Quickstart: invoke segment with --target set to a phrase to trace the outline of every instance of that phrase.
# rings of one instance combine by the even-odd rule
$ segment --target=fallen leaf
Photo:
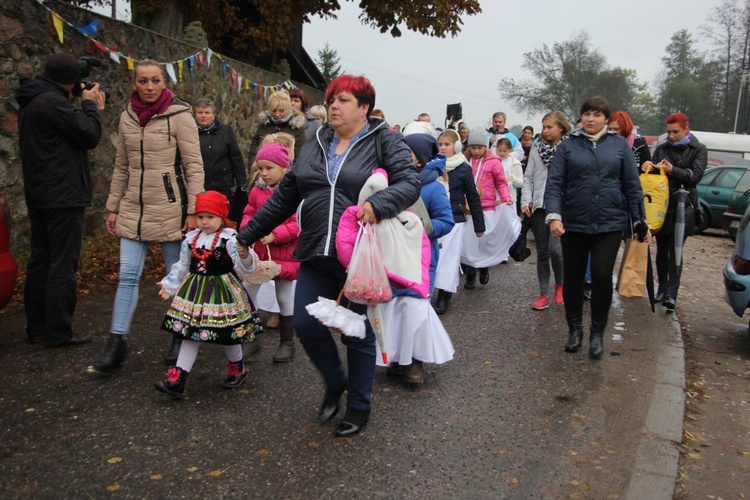
[[[215,477],[217,477],[221,475],[223,471],[219,470],[214,470],[207,473],[206,476]]]
[[[113,457],[111,458],[107,459],[108,463],[113,464],[118,463],[122,461],[122,458],[120,457]]]
[[[309,443],[309,446],[315,448],[317,448],[321,445],[318,442],[314,441],[313,441]]]
[[[688,456],[693,459],[696,460],[700,459],[700,454],[696,453],[688,453]]]
[[[163,475],[159,474],[154,474],[150,476],[150,479],[155,480],[159,480],[163,479]]]
[[[28,408],[24,411],[28,413],[34,412],[37,410],[34,408]]]
[[[107,486],[107,490],[110,491],[116,491],[122,488],[121,487],[118,483],[115,484]]]
[[[505,479],[506,484],[518,484],[519,481],[517,477],[510,477]]]
[[[485,365],[489,365],[492,363],[488,360],[485,360],[484,363]]]
[[[576,456],[578,455],[577,451],[574,451],[572,450],[567,453],[571,456]]]
[[[199,469],[197,467],[193,466],[187,468],[187,471],[193,473],[191,472],[195,472]]]
[[[574,481],[570,481],[569,485],[570,484],[574,486],[577,486],[581,484],[581,482],[577,480],[572,480]]]
[[[262,449],[257,452],[259,456],[260,455],[267,455],[271,452],[267,449]]]

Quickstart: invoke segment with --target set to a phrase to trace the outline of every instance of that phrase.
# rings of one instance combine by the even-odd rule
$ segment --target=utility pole
[[[736,135],[737,129],[741,102],[743,87],[748,81],[750,77],[750,70],[743,70],[739,92],[738,97],[737,106],[734,125],[733,131]]]

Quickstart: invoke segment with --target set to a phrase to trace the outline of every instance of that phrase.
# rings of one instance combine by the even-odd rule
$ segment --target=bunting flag
[[[51,12],[52,21],[60,42],[61,44],[64,42],[63,25],[63,20],[56,12]]]
[[[85,35],[94,36],[96,35],[98,30],[98,25],[102,21],[98,19],[93,21],[86,26],[76,27],[77,30]]]
[[[165,63],[165,67],[168,74],[171,79],[172,79],[174,83],[178,83],[177,77],[176,77],[173,63],[169,62],[171,63]]]
[[[264,85],[251,81],[243,76],[217,53],[209,47],[205,47],[197,52],[182,59],[169,62],[159,62],[165,69],[172,81],[176,84],[184,80],[184,65],[186,60],[190,75],[194,74],[196,58],[199,66],[205,66],[209,70],[211,61],[214,55],[222,62],[221,66],[222,78],[226,78],[229,71],[231,82],[238,93],[242,90],[248,90],[255,89],[259,100],[267,99],[269,92],[273,93],[284,89],[292,89],[297,88],[295,84],[289,80],[272,85]],[[64,25],[66,24],[88,39],[89,45],[86,50],[92,50],[91,44],[102,52],[109,54],[109,58],[114,62],[122,65],[131,71],[135,69],[135,58],[118,51],[116,44],[111,48],[92,37],[97,35],[101,20],[97,19],[83,26],[76,26],[65,20],[58,14],[45,5],[45,0],[36,0],[36,2],[50,13],[52,24],[61,44],[64,43]],[[174,67],[177,63],[177,74]]]

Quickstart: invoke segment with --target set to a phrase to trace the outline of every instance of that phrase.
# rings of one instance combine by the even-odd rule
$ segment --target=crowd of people
[[[508,261],[512,249],[531,229],[535,239],[539,298],[529,305],[538,312],[554,305],[564,307],[568,330],[565,352],[578,352],[583,346],[583,302],[590,298],[591,318],[588,355],[600,360],[611,301],[613,268],[623,237],[651,242],[638,175],[657,166],[669,176],[670,192],[688,190],[688,222],[700,216],[695,189],[706,167],[706,148],[691,134],[686,116],[677,112],[666,119],[667,140],[651,153],[625,110],[613,111],[604,96],[593,96],[580,105],[580,123],[572,127],[564,113],[553,109],[543,117],[539,134],[528,124],[519,138],[507,129],[505,112],[493,113],[489,129],[452,119],[447,129],[435,129],[426,113],[402,127],[390,124],[375,106],[375,89],[366,77],[343,75],[329,83],[324,106],[312,106],[302,88],[270,94],[245,157],[232,128],[220,122],[216,105],[208,96],[189,104],[170,93],[160,64],[146,59],[135,64],[133,91],[120,117],[117,149],[107,205],[106,230],[120,242],[120,271],[108,341],[94,368],[103,374],[120,370],[127,354],[126,340],[137,307],[140,279],[150,243],[160,243],[166,269],[159,294],[170,303],[160,328],[170,334],[166,378],[155,383],[156,389],[180,400],[202,342],[223,345],[228,367],[221,386],[233,390],[248,380],[244,360],[259,350],[258,334],[264,331],[258,308],[271,314],[264,328],[280,330],[274,363],[293,361],[296,337],[326,386],[317,418],[323,423],[335,418],[346,393],[345,411],[335,435],[352,436],[363,430],[369,421],[376,363],[413,385],[425,382],[423,363],[448,363],[455,352],[441,320],[463,277],[465,291],[490,283],[490,268]],[[25,190],[31,224],[31,249],[25,293],[28,341],[56,347],[84,345],[92,336],[73,332],[76,273],[81,246],[84,210],[92,200],[87,152],[99,143],[105,99],[98,85],[79,89],[80,63],[67,53],[48,56],[43,74],[22,84],[16,93]],[[390,243],[384,262],[393,298],[378,307],[386,342],[378,342],[371,322],[373,309],[342,295],[353,250],[363,229]],[[680,282],[674,259],[676,196],[672,196],[657,241],[658,299],[668,312],[674,310]],[[360,336],[336,333],[310,312],[324,298],[368,319]],[[340,359],[336,339],[345,345],[346,360]],[[83,99],[79,110],[69,98],[78,93]],[[396,238],[385,233],[394,225],[402,234]]]

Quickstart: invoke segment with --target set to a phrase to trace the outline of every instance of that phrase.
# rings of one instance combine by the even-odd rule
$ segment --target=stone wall
[[[21,78],[30,78],[40,73],[46,56],[51,53],[65,51],[77,57],[88,55],[104,59],[104,65],[94,69],[90,78],[110,87],[111,97],[104,112],[105,130],[100,144],[91,154],[93,182],[93,204],[86,217],[86,235],[103,229],[104,207],[108,193],[115,153],[119,116],[132,89],[132,75],[125,65],[115,63],[89,40],[68,25],[64,26],[64,44],[60,44],[47,10],[34,0],[3,0],[0,4],[0,191],[7,199],[13,215],[14,231],[11,245],[14,253],[26,251],[28,226],[18,145],[17,102],[12,98]],[[168,77],[168,87],[180,98],[192,103],[202,96],[208,96],[216,103],[218,119],[234,128],[243,151],[247,151],[255,127],[257,114],[264,109],[265,103],[254,90],[237,90],[227,76],[222,76],[221,61],[214,57],[210,67],[196,65],[192,75],[184,65],[183,81],[175,85]],[[71,5],[49,0],[44,4],[75,26],[84,26],[96,19],[101,19],[96,39],[106,46],[136,59],[149,58],[164,62],[180,60],[194,54],[203,47],[172,39],[121,21],[117,21]],[[263,85],[274,85],[284,81],[285,77],[221,56],[243,77]],[[302,85],[313,103],[322,103],[323,95],[318,91]]]

